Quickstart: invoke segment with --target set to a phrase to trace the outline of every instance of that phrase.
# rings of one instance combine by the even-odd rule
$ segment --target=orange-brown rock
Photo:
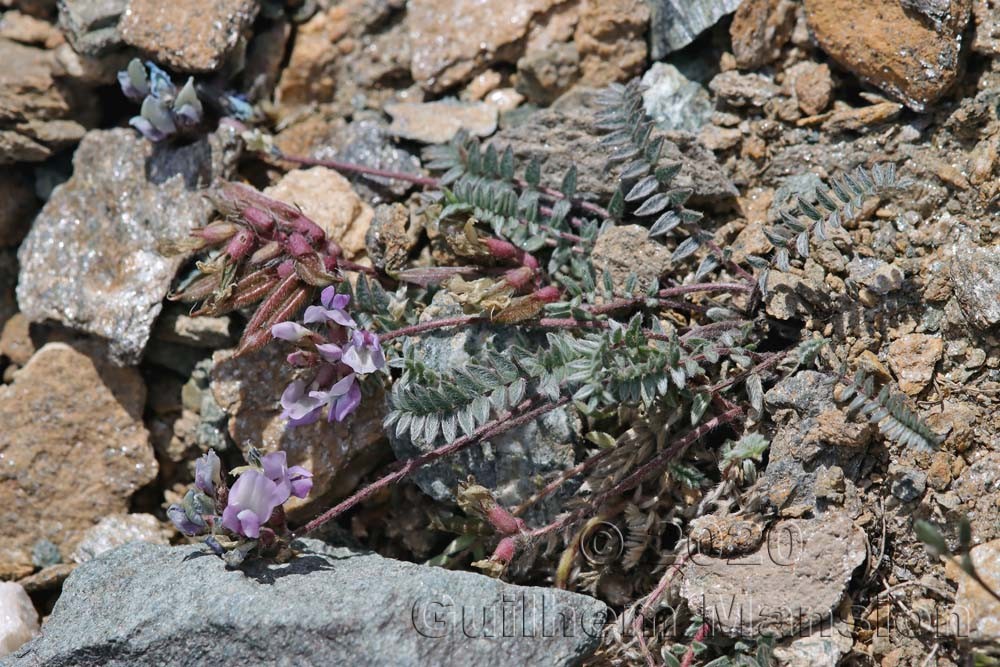
[[[581,83],[588,86],[601,87],[616,81],[623,81],[641,73],[645,65],[647,50],[645,35],[649,19],[649,6],[644,0],[587,0],[581,4],[580,18],[573,38],[580,56]]]
[[[952,0],[944,21],[937,25],[918,12],[904,10],[899,0],[805,0],[805,9],[809,26],[822,48],[842,66],[918,111],[940,98],[954,84],[960,70],[962,33],[970,17],[971,0]]]
[[[733,51],[738,67],[745,69],[754,69],[773,61],[779,57],[782,48],[789,40],[795,25],[795,16],[796,4],[790,0],[745,0],[736,11],[730,29]]]
[[[31,549],[40,538],[56,544],[66,559],[89,528],[106,515],[127,512],[133,491],[155,479],[158,467],[141,418],[146,390],[139,373],[135,369],[114,367],[62,343],[50,343],[38,351],[8,386],[0,387],[0,511],[0,541],[4,560],[31,563]]]

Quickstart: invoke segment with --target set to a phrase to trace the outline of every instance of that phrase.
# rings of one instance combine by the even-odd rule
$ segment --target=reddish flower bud
[[[534,270],[527,267],[522,267],[508,271],[504,275],[504,279],[514,290],[519,290],[528,285],[534,277]]]
[[[264,234],[270,234],[274,227],[274,219],[271,214],[261,209],[251,206],[247,206],[242,212],[244,220],[259,233]]]
[[[299,215],[289,220],[288,224],[290,228],[308,238],[310,242],[317,243],[326,240],[326,233],[315,223],[303,215]]]
[[[285,242],[285,246],[290,254],[295,257],[301,257],[314,253],[313,248],[305,236],[300,233],[294,233],[289,236]]]
[[[295,273],[294,262],[293,260],[286,260],[277,266],[277,271],[278,275],[281,279],[285,279],[289,276]]]
[[[220,243],[227,240],[239,231],[239,227],[233,223],[223,222],[214,222],[203,228],[194,230],[191,234],[202,239],[209,243]]]
[[[554,286],[547,286],[534,292],[532,296],[538,301],[545,303],[551,303],[559,300],[561,294],[558,288]]]
[[[495,238],[486,238],[481,241],[493,257],[499,260],[503,260],[516,259],[521,251],[512,244],[503,240]]]
[[[281,245],[275,241],[271,241],[260,248],[250,257],[249,262],[252,265],[256,265],[263,264],[279,256],[282,251]]]
[[[516,543],[514,537],[504,537],[498,544],[491,558],[493,561],[504,564],[509,564],[513,559],[516,552]]]
[[[500,534],[507,535],[514,535],[522,531],[525,526],[523,520],[516,518],[508,511],[500,505],[494,505],[487,513],[487,518],[490,523]]]
[[[251,252],[254,247],[254,235],[247,229],[242,229],[230,240],[226,248],[226,253],[235,260],[240,260]]]

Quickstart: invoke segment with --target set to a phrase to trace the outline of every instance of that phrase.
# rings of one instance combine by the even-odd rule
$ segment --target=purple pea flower
[[[221,486],[221,462],[214,450],[210,450],[195,462],[195,486],[209,497],[214,498],[216,493],[216,489]]]
[[[307,324],[328,321],[332,321],[345,327],[357,327],[356,323],[350,315],[345,310],[350,301],[350,295],[344,294],[337,294],[335,287],[329,286],[324,289],[321,294],[321,305],[308,307],[305,312],[303,321]]]
[[[279,486],[286,501],[290,495],[300,498],[306,498],[312,487],[312,473],[300,466],[287,467],[287,454],[283,451],[277,451],[266,455],[260,460],[265,476]]]
[[[288,492],[257,469],[250,469],[242,473],[230,491],[227,506],[224,510],[222,520],[223,526],[232,532],[251,538],[259,538],[261,525],[268,521],[276,507],[280,506],[288,498]]]
[[[335,383],[328,389],[324,391],[311,391],[309,396],[320,401],[321,406],[328,406],[328,413],[327,420],[341,422],[349,415],[355,411],[360,404],[361,396],[360,387],[354,374],[350,374]]]
[[[305,382],[301,380],[295,380],[288,385],[281,397],[281,403],[283,410],[281,417],[288,420],[288,426],[299,426],[314,423],[319,419],[323,403],[321,399],[313,396],[306,391],[307,387]]]
[[[190,536],[201,534],[206,528],[206,523],[200,516],[189,516],[183,507],[177,504],[171,504],[167,511],[167,516],[171,521],[178,531],[185,535]]]
[[[314,334],[311,330],[295,322],[289,321],[274,324],[271,329],[271,333],[274,338],[296,343],[308,338]]]
[[[362,374],[371,373],[385,367],[385,359],[378,336],[370,332],[355,329],[352,333],[352,337],[349,345],[343,352],[342,361],[357,373]]]

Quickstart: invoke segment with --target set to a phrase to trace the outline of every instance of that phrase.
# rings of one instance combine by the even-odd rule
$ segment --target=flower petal
[[[298,342],[312,334],[311,330],[295,322],[287,321],[273,325],[271,329],[272,337],[292,342]]]
[[[241,533],[246,536],[251,538],[255,538],[259,537],[261,521],[257,514],[251,510],[247,509],[239,512],[237,516],[241,527]]]
[[[341,360],[343,353],[342,348],[338,345],[331,343],[321,344],[315,346],[317,350],[324,359],[329,362],[335,363]]]
[[[361,398],[360,386],[355,381],[351,386],[349,391],[342,397],[337,400],[331,410],[331,415],[335,421],[341,422],[359,406]]]

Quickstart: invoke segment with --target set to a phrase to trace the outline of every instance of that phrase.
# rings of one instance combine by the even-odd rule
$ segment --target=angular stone
[[[9,386],[0,386],[0,457],[4,462],[4,482],[0,487],[0,540],[30,564],[32,547],[43,538],[57,544],[66,559],[93,523],[110,514],[126,512],[131,494],[157,477],[157,465],[142,418],[146,389],[137,370],[116,367],[60,343],[50,343],[37,352]]]
[[[20,584],[11,582],[0,582],[0,658],[7,656],[25,643],[31,640],[39,631],[38,615],[30,598]]]
[[[215,0],[211,3],[200,0],[174,0],[166,4],[160,0],[129,0],[129,4],[120,24],[121,35],[126,43],[145,52],[155,61],[172,69],[185,72],[210,72],[219,69],[227,58],[236,48],[257,15],[259,4],[256,0]]]
[[[608,607],[593,598],[561,590],[515,586],[481,575],[415,565],[344,547],[332,547],[314,540],[297,541],[299,556],[282,565],[251,561],[240,571],[226,570],[221,560],[197,546],[168,547],[137,543],[122,547],[77,568],[68,579],[40,638],[19,649],[9,667],[25,667],[38,664],[112,667],[195,664],[299,664],[303,665],[388,664],[404,666],[494,664],[501,649],[504,664],[578,665],[597,648]]]
[[[155,146],[130,129],[90,132],[74,154],[74,176],[54,191],[19,250],[21,269],[17,296],[22,311],[31,321],[56,320],[71,328],[107,338],[113,356],[126,363],[135,363],[140,358],[182,256],[163,257],[157,249],[161,244],[184,240],[191,228],[208,223],[212,209],[202,190],[230,173],[237,149],[234,130],[225,129],[191,144],[177,148]]]
[[[791,0],[745,0],[736,11],[730,29],[733,51],[738,68],[747,69],[755,69],[775,60],[780,56],[781,50],[791,37],[795,24],[796,3]]]
[[[156,517],[149,514],[117,514],[103,517],[99,523],[87,531],[71,556],[75,563],[85,563],[117,547],[134,542],[167,545],[173,531],[165,528]]]
[[[944,94],[956,80],[961,69],[961,49],[962,33],[969,20],[972,0],[950,0],[946,20],[937,28],[923,17],[911,11],[907,12],[898,0],[804,0],[808,23],[819,44],[835,61],[861,78],[902,101],[916,111],[921,111]]]
[[[82,91],[68,78],[55,50],[41,49],[0,38],[0,61],[5,64],[0,70],[0,165],[21,161],[40,161],[48,158],[56,151],[80,140],[86,130],[84,126],[96,121],[97,111],[92,98],[85,98]]]
[[[919,394],[933,377],[935,365],[941,357],[944,348],[943,341],[938,337],[921,334],[909,334],[893,341],[888,347],[888,363],[895,372],[901,389],[906,393],[912,396]]]
[[[791,81],[797,103],[800,109],[807,115],[817,115],[828,107],[833,97],[833,82],[830,69],[827,64],[820,64],[806,61],[798,63],[786,71],[786,79]]]
[[[742,0],[647,0],[651,8],[650,28],[651,58],[655,61],[662,60],[665,56],[686,46],[705,30],[713,26],[724,16],[735,11],[739,6]]]
[[[993,56],[1000,54],[1000,0],[973,0],[973,12],[975,20],[975,29],[972,47],[975,52]]]
[[[516,62],[519,49],[518,41],[527,33],[533,18],[559,4],[558,0],[486,0],[470,3],[465,0],[411,0],[407,5],[406,21],[412,55],[411,68],[412,78],[426,91],[438,93],[469,79],[479,70],[495,62]]]
[[[496,130],[498,114],[496,106],[483,102],[461,102],[454,100],[443,100],[434,102],[418,103],[398,103],[386,105],[385,110],[393,119],[388,131],[395,136],[430,144],[447,142],[462,128],[472,135],[483,137],[488,136]]]
[[[663,130],[681,130],[691,132],[697,132],[708,123],[714,110],[714,104],[707,90],[699,83],[691,80],[673,65],[666,63],[656,63],[643,75],[642,82],[646,89],[643,95],[645,112],[654,119],[658,127]]]
[[[759,74],[742,74],[736,70],[723,72],[714,77],[708,86],[716,96],[731,106],[740,107],[746,106],[761,107],[777,95],[780,89],[769,78]]]
[[[612,226],[601,233],[596,240],[592,252],[592,260],[599,279],[606,270],[611,276],[616,293],[623,293],[629,275],[633,273],[637,275],[636,289],[643,293],[671,268],[671,251],[667,247],[648,236],[649,229],[638,225]]]
[[[954,293],[967,320],[979,329],[987,329],[1000,323],[1000,246],[984,247],[972,247],[963,244],[956,251],[949,265],[949,271]]]
[[[694,610],[712,624],[713,628],[728,635],[751,638],[766,634],[778,637],[787,636],[829,619],[841,600],[854,571],[867,558],[867,538],[845,513],[826,512],[813,520],[796,519],[781,521],[772,526],[763,545],[754,553],[739,557],[719,558],[696,555],[686,566],[680,592]]]
[[[949,615],[950,629],[965,642],[984,645],[996,645],[1000,640],[1000,603],[979,584],[963,571],[949,563],[947,570],[949,578],[958,580],[958,589],[953,607]],[[969,555],[980,578],[995,591],[1000,591],[1000,540],[994,540],[971,548]],[[956,619],[960,627],[954,626]]]
[[[292,205],[299,206],[305,214],[323,228],[329,238],[337,242],[343,250],[346,258],[351,259],[363,252],[365,247],[365,237],[374,214],[372,207],[358,197],[348,180],[335,171],[324,167],[314,167],[290,171],[276,184],[265,189],[265,194]]]
[[[559,43],[542,50],[530,51],[517,61],[517,90],[531,102],[544,105],[550,104],[570,87],[580,76],[580,55],[574,43]]]
[[[581,84],[586,86],[601,87],[617,81],[625,81],[640,74],[646,65],[647,47],[645,37],[648,29],[649,11],[645,0],[583,0],[580,7],[579,21],[574,34],[574,41],[580,57]]]
[[[359,479],[386,458],[382,420],[385,415],[385,401],[381,393],[364,397],[358,410],[342,423],[321,421],[311,425],[288,428],[281,416],[280,395],[295,376],[295,371],[285,360],[290,348],[276,341],[257,352],[234,359],[230,351],[215,352],[211,388],[217,404],[230,415],[228,429],[232,440],[242,447],[250,445],[265,451],[283,450],[287,452],[289,464],[302,465],[313,473],[314,488],[307,500],[291,499],[286,505],[293,520],[310,519],[317,510],[325,508],[354,489]]]
[[[59,24],[74,49],[81,54],[96,56],[101,55],[121,45],[121,35],[118,28],[119,20],[129,4],[129,0],[59,0]]]

